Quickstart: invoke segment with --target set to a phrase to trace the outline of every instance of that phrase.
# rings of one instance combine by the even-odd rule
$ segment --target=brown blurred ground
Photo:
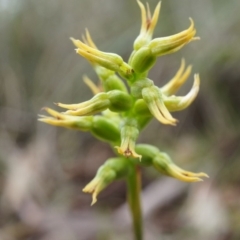
[[[51,127],[37,122],[37,116],[43,106],[53,107],[56,101],[68,103],[79,102],[87,99],[92,95],[82,81],[82,75],[86,74],[97,82],[97,78],[87,62],[76,54],[69,37],[80,38],[86,26],[100,50],[119,53],[126,61],[132,49],[132,43],[139,32],[140,24],[140,11],[134,0],[63,1],[46,0],[38,1],[0,0],[0,172],[0,240],[105,240],[132,239],[129,216],[125,204],[125,186],[123,182],[114,183],[100,195],[98,203],[94,207],[90,207],[90,196],[80,192],[85,184],[92,179],[98,167],[113,154],[107,145],[96,140],[89,134]],[[163,151],[167,151],[178,165],[190,170],[207,172],[211,179],[199,184],[185,184],[162,176],[150,169],[143,169],[143,198],[146,239],[183,240],[240,240],[240,234],[240,100],[240,17],[239,13],[240,1],[204,0],[200,1],[184,0],[163,0],[160,19],[155,36],[164,36],[173,34],[187,28],[189,24],[188,17],[193,17],[201,41],[193,42],[177,53],[159,59],[157,65],[151,72],[150,77],[160,86],[173,76],[178,67],[183,56],[193,67],[193,72],[199,72],[201,77],[201,92],[191,108],[175,115],[180,121],[177,127],[165,127],[154,121],[144,131],[139,141],[156,145]],[[180,94],[185,94],[193,83],[191,78]],[[154,8],[158,1],[149,0],[150,8]]]

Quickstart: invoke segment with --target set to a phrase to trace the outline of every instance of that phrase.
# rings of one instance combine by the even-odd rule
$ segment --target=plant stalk
[[[140,167],[136,165],[132,167],[132,170],[128,176],[127,183],[127,197],[132,217],[133,223],[133,228],[135,236],[135,240],[143,240],[143,236],[142,219],[142,213],[140,196],[141,184],[141,174]]]

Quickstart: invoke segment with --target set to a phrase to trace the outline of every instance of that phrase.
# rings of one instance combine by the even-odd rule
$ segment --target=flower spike
[[[171,112],[183,110],[191,104],[198,94],[200,82],[199,74],[195,74],[192,89],[184,96],[174,96],[191,74],[192,66],[187,66],[183,58],[180,67],[172,79],[161,88],[155,85],[154,81],[148,78],[148,73],[155,64],[158,57],[175,52],[192,41],[200,39],[196,36],[196,30],[193,21],[190,17],[190,26],[185,30],[170,36],[152,39],[155,28],[158,20],[161,7],[161,1],[157,5],[152,15],[148,3],[144,5],[141,1],[137,0],[141,13],[141,25],[140,32],[133,44],[133,50],[127,63],[117,54],[101,51],[97,48],[87,28],[82,36],[82,40],[71,39],[76,48],[76,52],[90,62],[101,83],[98,87],[89,77],[83,75],[83,80],[90,89],[94,95],[91,99],[77,104],[70,104],[56,103],[57,106],[68,109],[64,112],[58,112],[50,108],[44,108],[48,115],[39,115],[39,121],[56,126],[89,132],[99,140],[109,143],[113,149],[115,145],[115,152],[122,156],[109,159],[100,167],[92,181],[82,191],[92,194],[92,204],[96,203],[99,193],[114,181],[123,178],[127,181],[127,196],[134,221],[136,239],[141,238],[141,216],[139,196],[140,186],[140,166],[151,166],[161,173],[185,182],[198,182],[209,175],[202,172],[198,173],[187,171],[177,166],[166,153],[151,145],[137,143],[140,132],[154,116],[160,123],[175,126],[179,121],[172,116]],[[127,82],[122,81],[123,77]]]
[[[137,0],[137,2],[139,6],[141,11],[141,15],[142,21],[140,33],[138,37],[136,39],[134,43],[134,50],[137,50],[148,43],[150,41],[151,41],[154,30],[158,20],[161,4],[161,2],[158,3],[155,9],[153,16],[152,17],[149,6],[147,2],[147,10],[141,2],[140,0]]]

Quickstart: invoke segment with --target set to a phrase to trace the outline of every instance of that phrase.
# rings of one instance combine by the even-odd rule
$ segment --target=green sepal
[[[131,57],[130,64],[131,66],[137,74],[141,74],[146,72],[150,70],[152,68],[156,61],[156,56],[152,54],[151,49],[147,47],[143,47],[134,53],[135,54]]]
[[[133,97],[138,99],[141,98],[142,98],[142,90],[145,88],[149,87],[154,86],[154,85],[153,81],[147,78],[142,78],[144,79],[140,79],[132,84],[130,90]]]
[[[111,111],[118,112],[125,111],[129,110],[132,106],[133,104],[132,97],[128,94],[119,90],[113,90],[106,93],[108,94],[108,98],[110,102],[110,104],[109,108]]]
[[[123,81],[116,75],[114,71],[109,70],[103,67],[96,65],[94,68],[99,78],[101,79],[103,88],[105,92],[107,92],[113,90],[119,90],[125,92],[127,92],[127,89]]]
[[[141,164],[146,165],[152,165],[152,162],[154,158],[159,153],[159,149],[158,148],[148,144],[137,144],[135,148],[135,149],[138,154],[142,155]]]
[[[139,99],[135,102],[134,107],[134,112],[136,115],[145,116],[151,116],[151,112],[150,112],[146,103],[143,99]]]
[[[96,137],[101,140],[109,142],[113,144],[116,144],[120,142],[120,132],[118,127],[112,120],[107,118],[103,116],[95,116],[93,119],[91,129],[91,133]]]

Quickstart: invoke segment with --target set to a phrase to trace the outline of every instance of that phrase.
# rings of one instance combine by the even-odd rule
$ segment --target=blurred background
[[[43,0],[39,1],[27,0],[0,0],[0,172],[0,240],[109,240],[132,239],[131,224],[125,194],[126,188],[123,181],[115,182],[100,194],[97,204],[90,208],[91,196],[83,193],[82,189],[94,176],[99,166],[113,154],[109,146],[94,139],[90,134],[53,127],[37,122],[37,115],[41,113],[41,107],[48,106],[57,109],[52,102],[75,103],[90,99],[91,92],[81,79],[85,73],[97,83],[97,78],[87,61],[75,54],[74,47],[68,37],[80,38],[87,27],[100,50],[118,53],[127,61],[132,49],[132,44],[140,29],[140,10],[135,0],[87,0]],[[182,31],[189,26],[189,16],[194,19],[198,35],[202,40],[192,42],[177,53],[160,58],[150,74],[156,85],[161,86],[175,75],[183,56],[188,64],[193,64],[193,73],[200,73],[201,79],[201,90],[196,100],[187,110],[173,115],[180,120],[177,127],[164,126],[153,120],[140,137],[139,142],[154,144],[162,150],[168,152],[177,165],[189,170],[208,173],[210,178],[201,183],[189,184],[162,176],[151,168],[143,169],[143,188],[142,192],[145,240],[193,240],[240,240],[240,234],[240,57],[240,1],[206,0],[197,1],[187,0],[162,0],[160,19],[154,37],[167,36]],[[193,81],[193,74],[181,91],[179,95],[188,93]],[[151,10],[155,8],[157,1],[148,0]]]

